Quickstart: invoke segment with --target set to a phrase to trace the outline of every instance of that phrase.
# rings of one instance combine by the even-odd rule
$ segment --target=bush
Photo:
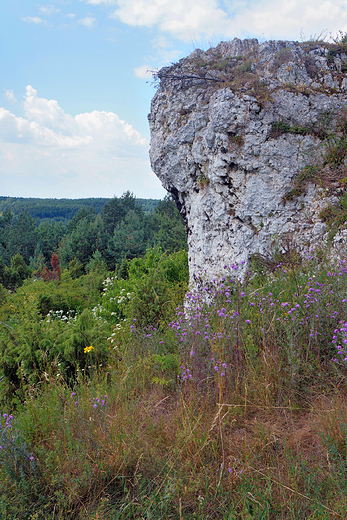
[[[264,262],[241,283],[237,278],[238,265],[231,266],[232,275],[226,267],[219,280],[207,285],[202,278],[200,289],[187,295],[185,305],[177,305],[169,325],[161,315],[158,329],[150,323],[157,311],[149,296],[154,282],[156,295],[164,301],[186,278],[186,255],[164,255],[158,250],[147,252],[146,258],[128,263],[129,279],[107,278],[103,285],[102,312],[87,307],[70,317],[56,310],[43,320],[38,311],[40,282],[27,282],[14,294],[9,295],[1,310],[1,367],[15,358],[13,369],[18,382],[4,374],[1,384],[7,388],[16,383],[23,403],[1,399],[0,458],[0,518],[64,520],[153,518],[212,519],[255,518],[289,520],[296,518],[345,518],[347,513],[346,476],[347,365],[346,358],[347,318],[346,260],[328,265],[323,259],[302,261]],[[88,277],[66,281],[62,272],[62,284],[79,294],[81,282],[91,283]],[[141,312],[141,301],[145,310],[131,323],[111,314],[118,309],[129,321],[133,311]],[[135,290],[138,281],[138,301],[131,295],[120,302],[122,291]],[[52,292],[62,285],[51,285]]]
[[[173,309],[182,301],[187,288],[188,276],[187,252],[183,251],[168,255],[159,249],[147,250],[145,257],[134,259],[128,263],[126,279],[118,278],[114,276],[105,280],[102,300],[102,304],[96,309],[97,315],[116,325],[123,320],[136,321],[138,327],[152,326],[156,328],[170,319]]]
[[[111,332],[110,325],[101,320],[96,319],[92,311],[85,308],[100,297],[99,289],[95,287],[96,280],[91,274],[76,280],[71,279],[68,272],[63,272],[60,284],[56,281],[45,282],[38,280],[34,282],[25,282],[23,286],[7,298],[6,302],[0,309],[0,355],[3,377],[3,391],[9,400],[16,396],[22,400],[26,388],[34,386],[37,391],[42,382],[50,378],[63,378],[67,381],[74,381],[79,370],[90,373],[89,361],[93,361],[93,367],[106,364],[108,348],[107,339]],[[84,352],[84,348],[93,345],[93,352],[88,357]]]

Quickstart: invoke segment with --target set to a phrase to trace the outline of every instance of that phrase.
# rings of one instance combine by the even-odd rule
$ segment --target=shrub
[[[41,341],[54,339],[53,348],[58,348],[66,338],[66,360],[75,357],[75,367],[84,357],[89,374],[79,369],[73,383],[64,375],[57,377],[54,362],[39,386],[22,378],[24,403],[15,409],[2,399],[0,439],[0,511],[3,518],[63,520],[99,518],[183,518],[256,518],[288,520],[295,518],[344,518],[346,514],[346,365],[345,354],[347,295],[346,284],[347,268],[344,260],[333,265],[308,258],[299,265],[294,256],[281,258],[277,254],[278,264],[263,261],[256,272],[247,272],[245,283],[238,281],[239,265],[226,266],[220,278],[209,284],[200,279],[200,289],[187,295],[185,307],[177,305],[169,325],[139,327],[138,322],[121,322],[119,331],[108,338],[107,362],[98,367],[104,347],[104,333],[110,325],[87,309],[69,323],[54,313],[41,330]],[[162,278],[173,287],[182,277],[178,258],[164,255],[159,251],[149,251],[143,260],[129,264],[129,280],[143,279],[162,269]],[[29,302],[18,323],[25,321],[28,332],[19,337],[13,320],[11,333],[29,344],[30,331],[28,325]],[[4,305],[13,305],[19,293],[30,298],[26,285]],[[110,278],[105,293],[115,291],[120,280]],[[130,312],[130,299],[123,309]],[[15,308],[11,310],[18,319],[19,310]],[[32,299],[30,313],[35,314]]]
[[[122,320],[136,320],[139,327],[151,325],[157,327],[170,317],[173,309],[183,298],[187,287],[188,277],[188,270],[187,253],[183,251],[168,255],[159,249],[147,250],[145,257],[133,259],[127,266],[127,279],[120,279],[114,276],[106,280],[103,294],[102,303],[96,310],[97,314],[112,323],[117,324]]]

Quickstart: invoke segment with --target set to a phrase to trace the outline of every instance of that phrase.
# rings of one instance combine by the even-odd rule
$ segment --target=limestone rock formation
[[[275,247],[282,249],[289,244],[302,254],[317,246],[344,247],[347,233],[342,227],[334,227],[334,215],[343,220],[344,185],[347,180],[347,46],[344,38],[340,43],[270,41],[261,44],[255,39],[242,41],[235,38],[205,52],[198,50],[170,67],[163,68],[157,73],[158,89],[152,101],[149,119],[151,134],[150,156],[152,167],[164,186],[174,197],[187,225],[191,279],[204,273],[209,280],[222,272],[224,266],[239,265],[239,272],[246,267],[253,253],[271,257]]]

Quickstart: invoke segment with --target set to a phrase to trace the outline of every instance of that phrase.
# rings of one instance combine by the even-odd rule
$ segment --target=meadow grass
[[[78,371],[74,381],[67,381],[53,370],[34,392],[26,385],[25,401],[13,407],[8,400],[2,403],[2,426],[0,432],[0,519],[192,519],[342,519],[347,517],[347,402],[346,398],[347,338],[347,263],[343,260],[333,264],[311,260],[298,265],[281,263],[271,272],[250,272],[242,283],[238,279],[238,266],[226,267],[221,277],[213,283],[198,282],[200,289],[188,294],[184,305],[178,306],[170,322],[138,327],[138,318],[120,323],[109,338],[107,364],[99,367],[91,349],[85,350],[90,372]]]

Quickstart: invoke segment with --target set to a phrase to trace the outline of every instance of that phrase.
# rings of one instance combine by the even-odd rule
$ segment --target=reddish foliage
[[[61,281],[60,280],[60,275],[59,260],[57,254],[54,253],[52,256],[51,263],[53,270],[54,279]]]
[[[45,281],[56,280],[60,281],[60,276],[59,260],[57,254],[54,253],[52,256],[51,263],[54,272],[50,271],[46,266],[42,274],[43,277]]]

